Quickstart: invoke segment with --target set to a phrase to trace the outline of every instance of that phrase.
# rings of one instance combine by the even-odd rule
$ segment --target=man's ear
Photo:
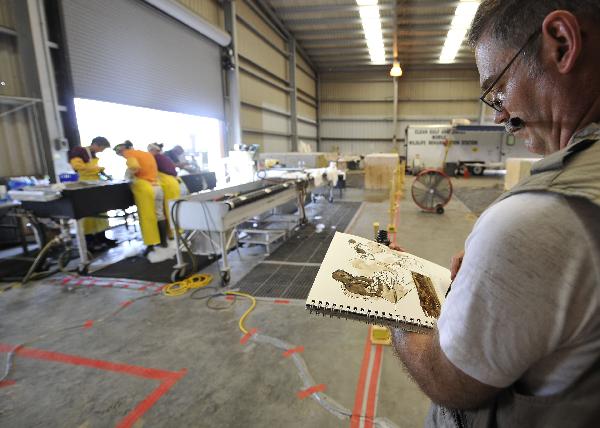
[[[566,74],[572,71],[576,64],[580,56],[582,48],[582,39],[581,28],[578,19],[572,13],[562,10],[557,10],[547,15],[543,22],[542,27],[543,50],[548,60],[554,64],[558,72],[562,74]]]

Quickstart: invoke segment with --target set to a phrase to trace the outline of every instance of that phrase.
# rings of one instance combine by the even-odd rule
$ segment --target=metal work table
[[[301,196],[306,188],[308,182],[300,180],[281,180],[279,183],[265,180],[252,182],[245,184],[218,190],[193,194],[171,203],[174,222],[178,228],[188,231],[199,232],[212,241],[211,233],[218,234],[218,240],[214,248],[218,248],[222,259],[221,277],[224,284],[228,284],[230,277],[230,268],[228,263],[227,254],[235,234],[238,225],[258,215],[294,200],[303,203]],[[177,244],[177,263],[171,279],[175,280],[185,276],[186,264],[183,259],[179,234],[176,234]]]
[[[68,185],[62,192],[59,199],[48,201],[21,201],[21,208],[31,213],[37,217],[44,218],[64,219],[74,222],[76,227],[76,238],[80,259],[79,272],[86,273],[90,263],[83,225],[83,218],[96,216],[107,211],[130,208],[135,203],[128,182],[103,182],[93,183],[79,182]]]

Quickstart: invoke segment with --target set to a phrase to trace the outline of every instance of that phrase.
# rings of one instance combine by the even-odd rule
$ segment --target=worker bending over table
[[[173,201],[179,199],[181,195],[180,181],[177,177],[177,171],[174,162],[168,157],[162,153],[163,144],[153,143],[148,146],[148,152],[153,155],[157,164],[158,172],[158,179],[164,195],[164,215],[167,221],[168,229],[168,235],[169,239],[174,239],[172,223],[170,218],[169,201]]]
[[[138,209],[138,213],[143,242],[147,247],[145,252],[146,256],[156,245],[167,246],[167,225],[164,213],[164,196],[163,191],[158,181],[158,167],[153,155],[147,152],[133,149],[133,145],[129,140],[114,147],[115,152],[127,160],[128,173],[132,179],[131,189]]]
[[[69,160],[71,167],[79,174],[79,181],[100,181],[102,175],[109,177],[104,174],[104,168],[98,165],[99,159],[95,156],[111,146],[109,142],[105,137],[98,136],[93,139],[91,145],[87,147],[75,147],[70,150],[69,155]],[[105,236],[105,232],[109,227],[108,218],[87,217],[83,219],[84,234],[85,232],[87,247],[92,251],[99,251],[107,247],[112,248],[118,245],[117,241],[109,239]]]

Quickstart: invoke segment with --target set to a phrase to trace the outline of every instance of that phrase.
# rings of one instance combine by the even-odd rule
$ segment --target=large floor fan
[[[411,192],[413,200],[420,209],[427,212],[435,212],[439,214],[444,214],[444,208],[448,203],[452,197],[453,189],[451,181],[449,177],[441,171],[433,169],[427,169],[420,172],[416,177],[411,188]]]

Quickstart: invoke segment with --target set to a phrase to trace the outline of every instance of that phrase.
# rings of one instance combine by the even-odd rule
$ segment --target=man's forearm
[[[398,329],[392,329],[392,336],[393,344],[397,354],[406,368],[410,375],[421,388],[426,395],[433,399],[431,389],[431,379],[434,374],[432,364],[433,359],[432,350],[432,341],[437,339],[437,335],[433,333],[424,334],[408,332]]]
[[[427,396],[433,401],[446,407],[463,409],[479,407],[498,393],[499,389],[483,384],[465,374],[454,366],[444,355],[439,344],[439,337],[436,330],[425,334],[406,332],[399,329],[392,329],[392,340],[397,354],[411,376]]]

